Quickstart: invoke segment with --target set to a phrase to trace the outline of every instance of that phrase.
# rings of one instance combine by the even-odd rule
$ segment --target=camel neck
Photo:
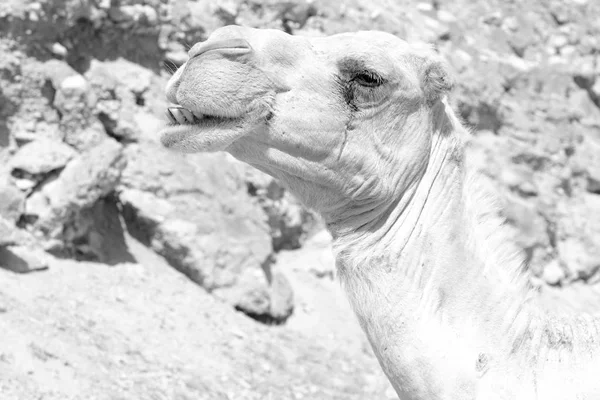
[[[338,271],[360,322],[367,335],[384,370],[392,382],[404,382],[403,388],[395,387],[402,398],[440,398],[435,383],[436,377],[454,377],[453,395],[462,393],[458,398],[466,398],[474,390],[479,377],[485,374],[490,359],[496,356],[499,349],[508,350],[515,326],[528,325],[533,312],[529,305],[526,278],[521,275],[519,257],[510,257],[494,249],[499,240],[491,244],[485,241],[495,236],[494,227],[486,227],[482,217],[495,218],[491,209],[485,209],[485,197],[474,190],[463,164],[463,147],[458,139],[460,132],[434,136],[428,167],[420,181],[393,203],[381,219],[352,232],[348,230],[334,232]],[[423,370],[431,371],[430,384],[422,385],[418,381]],[[447,382],[440,382],[440,387],[450,391]],[[418,397],[410,391],[421,391]]]
[[[563,317],[542,312],[537,297],[523,272],[520,252],[515,248],[495,206],[475,173],[465,170],[459,132],[435,136],[427,168],[421,179],[380,214],[380,219],[353,230],[346,227],[333,232],[338,272],[349,299],[383,369],[402,399],[441,399],[474,398],[482,393],[495,393],[497,382],[505,382],[506,398],[519,398],[513,393],[528,393],[522,398],[536,398],[541,391],[541,382],[551,385],[555,373],[566,379],[568,391],[589,390],[590,385],[583,371],[599,369],[600,365],[589,356],[598,354],[600,323],[589,316]],[[547,398],[564,398],[544,388]],[[588,349],[579,354],[573,352],[578,349]]]

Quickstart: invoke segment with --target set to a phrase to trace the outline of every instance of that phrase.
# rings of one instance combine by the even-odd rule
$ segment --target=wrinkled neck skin
[[[428,162],[405,192],[376,209],[343,218],[343,214],[333,212],[325,217],[333,237],[339,276],[357,316],[384,371],[402,400],[419,399],[542,399],[585,398],[586,391],[598,395],[600,388],[589,371],[600,371],[600,365],[593,363],[590,354],[598,355],[598,323],[583,317],[572,319],[543,315],[521,269],[521,261],[516,251],[494,240],[494,236],[503,234],[498,221],[492,221],[489,227],[477,228],[481,217],[493,219],[494,209],[478,203],[489,202],[464,170],[462,139],[466,134],[450,109],[446,107],[451,122],[450,131],[431,132],[432,140]],[[562,386],[557,390],[555,380],[560,379]]]

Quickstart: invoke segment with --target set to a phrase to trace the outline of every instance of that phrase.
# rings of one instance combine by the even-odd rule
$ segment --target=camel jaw
[[[241,117],[235,118],[208,115],[186,109],[186,108],[179,106],[167,108],[167,117],[170,123],[159,132],[161,138],[161,142],[165,147],[187,153],[204,152],[212,152],[225,150],[228,146],[245,134],[244,123],[245,118]]]

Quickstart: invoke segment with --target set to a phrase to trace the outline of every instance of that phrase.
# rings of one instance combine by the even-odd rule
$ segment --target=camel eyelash
[[[375,90],[385,82],[383,78],[377,74],[367,70],[362,70],[346,76],[335,75],[335,79],[339,87],[344,100],[348,105],[352,111],[358,111],[359,108],[356,102],[356,98],[368,99],[372,99],[376,94]]]
[[[363,70],[355,74],[354,75],[351,81],[356,83],[363,87],[372,88],[378,87],[384,83],[384,81],[382,77],[375,73],[367,70]]]

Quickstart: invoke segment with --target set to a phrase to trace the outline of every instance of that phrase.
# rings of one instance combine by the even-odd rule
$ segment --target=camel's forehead
[[[338,62],[346,60],[354,60],[358,61],[367,68],[371,68],[385,74],[386,71],[390,73],[400,67],[406,66],[406,55],[412,52],[412,47],[405,41],[389,33],[374,31],[364,31],[360,32],[345,33],[324,37],[313,38],[309,39],[315,51],[332,62]]]
[[[239,38],[246,39],[255,51],[266,57],[290,61],[298,56],[313,54],[334,61],[346,57],[365,58],[374,61],[396,61],[411,51],[411,45],[405,41],[391,34],[377,31],[364,31],[339,34],[321,37],[313,37],[293,36],[278,30],[270,29],[260,29],[236,26],[228,26],[215,30],[208,41]],[[196,46],[201,47],[203,43],[198,43],[189,53],[193,53]]]
[[[379,53],[389,54],[398,53],[406,53],[410,47],[407,42],[389,33],[377,31],[360,31],[358,32],[342,33],[330,36],[310,38],[310,41],[322,51],[334,53],[341,52],[356,52]]]
[[[321,37],[314,37],[292,36],[276,30],[253,29],[250,34],[256,37],[263,46],[259,46],[263,51],[274,52],[283,47],[292,50],[302,52],[307,45],[313,51],[332,60],[352,56],[358,57],[383,58],[392,60],[398,59],[411,51],[411,46],[405,41],[391,34],[378,31],[366,31],[343,33]]]

